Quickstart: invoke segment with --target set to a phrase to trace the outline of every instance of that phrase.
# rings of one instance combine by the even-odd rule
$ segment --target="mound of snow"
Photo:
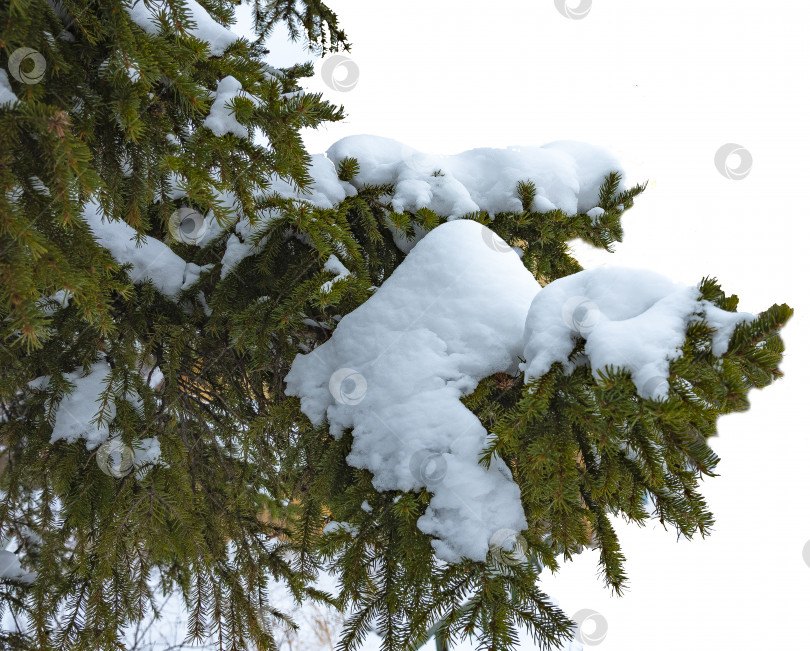
[[[540,287],[517,255],[490,230],[474,221],[460,220],[443,224],[429,233],[367,302],[341,320],[330,340],[309,354],[297,356],[286,379],[288,395],[300,396],[303,412],[317,425],[328,419],[332,435],[340,436],[345,428],[353,428],[353,446],[347,460],[350,465],[372,471],[377,490],[413,490],[427,487],[433,495],[426,513],[417,523],[421,530],[434,536],[436,556],[453,563],[463,557],[484,561],[493,535],[503,529],[519,531],[527,527],[518,488],[505,464],[497,458],[488,470],[478,463],[488,432],[459,399],[473,391],[481,379],[497,372],[516,372],[526,313]]]
[[[170,297],[175,298],[178,294],[198,280],[201,269],[197,264],[187,262],[158,239],[146,236],[143,243],[136,242],[136,230],[121,220],[108,221],[103,218],[98,203],[88,202],[83,212],[83,218],[88,224],[97,242],[108,250],[116,261],[121,265],[129,263],[134,266],[128,274],[133,282],[141,282],[149,278],[158,290]]]
[[[452,155],[433,155],[420,152],[392,139],[366,135],[346,137],[327,149],[327,155],[336,165],[347,156],[357,158],[360,172],[350,181],[358,189],[367,184],[395,184],[392,206],[398,211],[413,211],[426,207],[443,216],[457,218],[471,212],[486,211],[491,214],[523,210],[516,188],[518,181],[533,181],[538,191],[532,209],[538,211],[561,209],[569,214],[584,213],[598,205],[600,187],[609,173],[623,171],[618,161],[604,149],[584,143],[569,141],[558,141],[539,147],[479,148]]]
[[[680,357],[688,325],[700,317],[714,329],[712,353],[718,356],[727,351],[729,338],[737,324],[755,319],[752,314],[727,312],[700,298],[699,287],[677,284],[658,274],[644,270],[605,267],[584,271],[556,280],[545,287],[534,300],[528,314],[524,338],[525,378],[527,382],[548,372],[554,362],[561,362],[569,372],[575,364],[568,360],[578,337],[586,340],[584,351],[595,378],[610,365],[629,369],[640,396],[652,399],[665,399],[668,393],[669,362]]]
[[[568,361],[578,337],[586,339],[585,354],[595,374],[608,366],[628,368],[642,397],[664,399],[668,391],[669,362],[679,356],[689,322],[703,318],[714,329],[713,354],[723,354],[736,324],[756,318],[751,314],[726,312],[699,298],[699,288],[679,285],[648,271],[604,267],[561,278],[541,289],[512,249],[489,229],[470,219],[447,222],[427,234],[368,301],[340,321],[330,340],[308,354],[297,356],[287,377],[287,394],[300,397],[302,410],[316,426],[328,420],[332,435],[339,437],[346,428],[354,430],[348,464],[371,471],[377,490],[416,490],[426,487],[433,494],[427,512],[416,523],[422,531],[433,536],[435,553],[441,559],[453,563],[464,557],[483,561],[492,542],[526,528],[519,490],[505,464],[497,458],[487,470],[477,462],[487,440],[487,430],[459,400],[473,391],[481,379],[498,372],[516,372],[519,355],[526,359],[524,369],[527,382],[546,373],[557,360],[573,371],[574,363]]]

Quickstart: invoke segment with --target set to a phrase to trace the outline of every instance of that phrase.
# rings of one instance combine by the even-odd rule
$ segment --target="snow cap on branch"
[[[184,4],[195,26],[188,31],[199,40],[208,41],[210,53],[215,56],[222,56],[226,48],[239,39],[238,35],[214,20],[207,10],[194,0],[184,0]],[[159,22],[156,15],[161,11],[169,11],[165,2],[149,2],[148,6],[143,0],[135,0],[131,7],[125,7],[132,20],[148,34],[159,34]]]
[[[425,154],[392,139],[366,135],[344,137],[329,148],[326,153],[336,166],[346,157],[356,158],[360,169],[351,182],[358,189],[367,184],[395,184],[392,206],[398,211],[415,211],[426,206],[441,216],[457,218],[471,212],[486,211],[493,215],[497,213],[522,210],[522,204],[515,190],[518,181],[533,181],[537,189],[532,210],[545,211],[560,209],[570,214],[584,213],[598,205],[600,188],[609,172],[623,172],[614,155],[599,147],[574,141],[558,141],[540,147],[478,148],[452,155],[437,155]]]
[[[111,399],[107,400],[104,417],[99,421],[98,416],[109,373],[111,368],[106,361],[98,361],[91,366],[88,374],[84,375],[80,369],[65,376],[75,387],[61,399],[56,413],[50,443],[62,440],[72,443],[81,438],[85,439],[88,451],[94,449],[107,440],[109,433],[109,423],[116,415],[115,402]]]
[[[669,362],[680,357],[688,325],[701,316],[714,330],[712,353],[719,356],[726,352],[729,340],[736,324],[756,318],[752,314],[727,312],[700,298],[698,287],[677,284],[656,273],[644,270],[605,267],[584,271],[556,280],[545,287],[535,298],[528,313],[524,338],[525,377],[526,383],[547,373],[554,362],[561,362],[569,372],[575,364],[568,360],[578,337],[585,339],[584,355],[589,362],[595,378],[609,366],[623,367],[630,371],[640,396],[649,399],[665,399],[668,393]]]
[[[303,412],[317,425],[328,419],[332,435],[340,436],[345,428],[353,428],[353,448],[347,460],[350,465],[372,471],[377,490],[416,490],[426,487],[433,493],[430,505],[418,522],[419,529],[436,537],[433,542],[438,558],[454,563],[462,557],[485,560],[492,534],[504,529],[519,531],[527,527],[518,488],[504,462],[496,458],[488,470],[477,462],[486,444],[487,430],[459,399],[473,391],[481,379],[497,372],[516,371],[525,317],[530,303],[540,287],[509,246],[492,246],[499,237],[477,222],[461,219],[438,226],[426,236],[368,301],[342,319],[330,340],[309,354],[297,356],[286,379],[288,395],[300,396]]]
[[[121,220],[109,221],[104,219],[97,203],[88,202],[83,212],[83,216],[99,244],[109,250],[114,259],[121,265],[129,263],[134,266],[128,274],[133,282],[141,282],[149,278],[159,291],[172,298],[176,298],[180,291],[189,287],[198,280],[201,270],[198,265],[186,261],[158,239],[148,236],[142,244],[136,242],[136,230]]]
[[[227,76],[218,82],[217,90],[211,94],[213,99],[208,116],[204,120],[203,124],[217,136],[221,137],[228,133],[247,139],[249,135],[248,128],[239,122],[237,120],[233,110],[228,105],[232,103],[235,98],[245,98],[256,104],[261,103],[258,99],[249,93],[243,91],[241,83],[232,76]]]
[[[679,356],[689,322],[703,317],[714,330],[713,353],[724,353],[735,324],[755,318],[749,314],[726,312],[701,299],[698,288],[678,285],[653,272],[619,268],[601,268],[558,279],[542,289],[514,252],[492,231],[471,219],[447,222],[428,233],[372,297],[340,321],[331,339],[308,354],[297,356],[287,377],[287,394],[300,397],[302,410],[316,426],[328,420],[331,433],[338,438],[345,429],[354,429],[348,464],[371,471],[376,490],[428,490],[433,494],[428,509],[416,524],[432,537],[437,558],[454,563],[463,557],[484,561],[493,536],[500,531],[518,532],[527,527],[518,489],[506,464],[496,457],[488,470],[478,463],[488,435],[480,420],[459,401],[474,390],[481,379],[499,372],[516,372],[518,355],[526,356],[526,381],[546,373],[556,360],[572,370],[575,364],[568,360],[579,336],[586,340],[585,353],[594,371],[611,366],[629,369],[641,397],[666,398],[670,361]]]

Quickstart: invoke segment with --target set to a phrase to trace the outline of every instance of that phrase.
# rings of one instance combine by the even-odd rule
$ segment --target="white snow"
[[[65,376],[75,387],[61,399],[56,412],[50,443],[62,440],[72,443],[80,439],[85,439],[87,450],[93,450],[110,439],[109,423],[116,415],[114,396],[110,394],[107,408],[101,423],[97,421],[103,395],[108,387],[106,379],[110,372],[110,365],[105,361],[99,361],[92,365],[88,374],[84,376],[81,368]],[[160,456],[160,444],[158,438],[142,438],[132,449],[134,456],[134,467],[139,468],[157,462]],[[44,376],[31,381],[28,385],[32,390],[45,389],[48,383],[49,376]],[[142,411],[142,398],[138,395],[127,395],[126,398],[138,411]],[[162,377],[159,369],[155,366],[155,371]],[[154,386],[155,372],[151,378]]]
[[[157,389],[161,384],[164,380],[164,376],[161,370],[158,366],[154,366],[151,371],[147,371],[143,373],[144,379],[148,379],[150,388]]]
[[[18,103],[19,100],[12,90],[8,78],[6,70],[0,68],[0,107],[7,104],[9,109]]]
[[[559,279],[541,289],[515,253],[490,230],[469,219],[447,222],[429,233],[366,303],[340,320],[330,340],[308,354],[297,356],[286,379],[288,395],[300,396],[302,410],[316,426],[327,420],[331,434],[339,438],[345,429],[354,429],[348,464],[371,471],[376,490],[417,490],[425,486],[433,494],[428,509],[417,525],[432,537],[437,558],[453,563],[464,557],[482,561],[495,534],[520,532],[526,525],[518,488],[505,464],[497,458],[488,471],[477,462],[488,435],[482,424],[458,400],[473,391],[481,379],[497,372],[516,372],[519,354],[527,360],[524,369],[527,382],[546,373],[557,360],[570,372],[575,364],[568,361],[578,336],[585,339],[585,356],[594,374],[610,365],[629,369],[641,397],[663,399],[668,393],[669,362],[679,356],[688,324],[703,317],[714,328],[713,353],[724,353],[735,324],[756,318],[751,314],[726,312],[701,299],[698,288],[676,284],[653,272],[619,268],[598,268]]]
[[[195,0],[183,0],[196,26],[190,28],[189,32],[197,38],[209,42],[209,52],[215,56],[221,56],[227,47],[237,40],[239,36],[215,21],[207,11]],[[133,6],[125,8],[134,22],[149,34],[158,34],[160,24],[156,17],[157,13],[162,10],[170,13],[167,4],[163,2],[151,2],[149,7],[141,0],[134,0]]]
[[[290,198],[305,200],[317,207],[330,208],[342,201],[347,197],[357,195],[357,188],[349,182],[342,181],[338,178],[334,162],[324,154],[312,155],[309,171],[314,183],[308,192],[296,192],[289,184],[285,190],[290,194],[285,194],[279,179],[274,182],[273,191],[277,192]]]
[[[323,531],[324,534],[328,534],[340,531],[348,531],[352,536],[356,536],[359,532],[358,528],[350,523],[346,522],[331,521],[324,526]]]
[[[599,218],[606,212],[603,208],[597,206],[586,212],[586,213],[591,219],[591,224],[596,224],[599,222]]]
[[[200,267],[192,263],[188,263],[161,241],[147,236],[143,245],[136,242],[136,230],[121,221],[108,221],[102,217],[98,204],[89,201],[83,212],[83,217],[90,227],[99,244],[109,250],[114,259],[120,264],[131,263],[133,267],[128,274],[135,284],[150,278],[158,290],[174,299],[181,290],[191,286],[199,277]]]
[[[451,563],[465,557],[483,561],[493,534],[502,529],[523,530],[526,525],[518,488],[505,464],[497,458],[488,471],[477,460],[486,443],[487,431],[459,399],[470,393],[481,379],[499,371],[516,372],[526,312],[540,287],[509,246],[504,250],[490,246],[493,233],[474,221],[460,220],[441,225],[426,236],[368,301],[340,321],[331,339],[307,355],[297,356],[287,377],[287,394],[301,397],[302,411],[317,425],[328,419],[333,436],[340,436],[345,428],[353,428],[353,445],[347,463],[372,471],[377,490],[411,490],[428,487],[433,494],[426,514],[417,522],[421,530],[436,537],[433,543],[438,557]]]
[[[69,303],[73,296],[73,293],[69,290],[63,290],[56,291],[52,296],[40,299],[39,304],[42,310],[49,313],[55,312],[59,309],[68,307]]]
[[[187,196],[187,192],[183,185],[184,181],[180,175],[172,171],[169,175],[167,197],[172,200],[180,199]],[[160,199],[159,193],[155,198],[154,202],[158,202]]]
[[[142,439],[133,447],[134,459],[134,466],[139,469],[149,464],[154,464],[158,462],[161,452],[159,439],[152,437]],[[140,472],[138,477],[142,476]]]
[[[232,105],[234,99],[238,97],[250,99],[254,104],[258,103],[258,99],[243,90],[240,82],[232,76],[227,76],[218,82],[217,90],[212,95],[213,99],[209,114],[204,120],[203,125],[211,130],[215,135],[220,137],[228,133],[247,139],[249,135],[248,128],[237,121],[233,111],[228,105]]]
[[[32,390],[36,391],[39,390],[46,390],[50,381],[50,376],[40,376],[29,382],[27,386]]]
[[[608,173],[623,170],[617,160],[606,150],[592,145],[571,141],[558,141],[539,147],[497,148],[479,148],[452,155],[425,154],[392,139],[366,135],[345,137],[327,149],[327,155],[336,165],[345,157],[355,157],[359,164],[359,173],[350,181],[358,190],[365,184],[393,183],[395,187],[392,204],[396,211],[413,211],[426,207],[452,219],[477,211],[486,211],[493,215],[497,213],[522,210],[522,205],[516,191],[518,181],[533,181],[538,189],[532,208],[538,212],[559,208],[570,214],[585,212],[598,205],[599,189]]]
[[[324,283],[321,287],[321,291],[328,293],[336,281],[341,280],[349,276],[350,272],[333,253],[327,260],[324,266],[324,271],[331,272],[337,274],[334,278]]]
[[[109,433],[109,422],[116,414],[115,404],[111,397],[108,404],[107,416],[97,423],[97,417],[101,406],[98,400],[107,387],[105,380],[111,370],[107,361],[99,361],[92,365],[88,374],[85,377],[80,369],[65,376],[75,387],[71,392],[66,394],[60,402],[56,413],[50,442],[54,443],[62,439],[71,444],[81,438],[85,438],[88,451],[94,449],[107,440]]]
[[[627,367],[642,397],[665,398],[669,363],[678,356],[688,323],[703,316],[714,329],[713,353],[724,353],[735,324],[754,316],[728,313],[698,299],[698,288],[679,286],[654,273],[622,269],[597,268],[557,280],[543,290],[522,264],[517,253],[490,230],[474,221],[456,218],[473,211],[503,212],[522,209],[516,191],[517,181],[533,181],[538,189],[533,208],[601,216],[597,194],[606,174],[622,169],[604,150],[580,143],[559,142],[540,147],[472,150],[451,156],[428,156],[390,139],[358,135],[338,141],[324,156],[313,157],[311,192],[306,195],[278,178],[271,190],[293,200],[310,200],[328,208],[369,183],[392,183],[395,209],[430,208],[452,220],[410,242],[400,236],[400,246],[410,252],[402,264],[365,304],[341,320],[331,339],[311,353],[297,356],[287,377],[287,394],[300,397],[303,412],[317,425],[327,420],[334,437],[353,429],[353,445],[347,463],[372,472],[377,490],[429,490],[433,496],[417,525],[433,538],[435,553],[442,561],[485,560],[493,534],[505,530],[520,532],[526,525],[518,488],[505,464],[497,458],[488,470],[478,463],[488,432],[459,399],[473,391],[481,379],[497,372],[518,372],[518,356],[524,356],[526,381],[546,373],[556,360],[573,369],[568,359],[578,335],[586,339],[585,356],[595,374],[609,365]],[[144,246],[135,246],[135,231],[123,222],[105,222],[91,203],[84,214],[96,237],[120,263],[133,263],[132,281],[151,278],[160,291],[173,298],[198,278],[202,269],[183,260],[161,241],[148,237]],[[222,257],[223,278],[244,258],[261,250],[265,242],[252,243],[257,227],[239,218]],[[360,171],[350,183],[338,180],[335,165],[349,154],[358,159]],[[323,267],[337,276],[321,285],[325,292],[350,272],[334,254]],[[240,134],[241,124],[227,122],[222,111],[211,106],[215,130]],[[238,80],[222,80],[214,106],[240,91]],[[96,445],[106,438],[100,432],[89,438],[78,431],[66,431],[65,438],[83,436]],[[208,217],[205,244],[223,230]],[[269,211],[264,219],[277,219],[278,211]]]
[[[756,317],[755,315],[741,312],[734,313],[723,310],[708,301],[702,301],[701,306],[702,310],[701,315],[708,325],[716,331],[713,336],[712,349],[712,354],[718,357],[725,354],[728,350],[731,335],[738,324],[753,321]]]
[[[293,630],[283,622],[272,617],[269,610],[263,613],[262,622],[266,629],[272,631],[279,649],[286,651],[333,651],[338,645],[340,634],[347,616],[328,605],[316,603],[308,598],[299,603],[292,595],[286,582],[281,578],[270,577],[266,583],[266,599],[264,603],[292,617],[299,627]],[[153,651],[188,648],[184,643],[189,613],[184,604],[182,595],[179,589],[163,594],[155,572],[150,579],[150,585],[154,588],[160,619],[153,619],[150,612],[141,622],[125,627],[124,640],[127,649],[141,649]],[[325,571],[317,572],[314,587],[336,597],[340,589],[339,579]],[[358,647],[358,651],[379,651],[382,641],[372,628]],[[203,650],[220,648],[215,628],[208,632],[193,648]],[[6,621],[9,628],[14,628],[14,622],[7,614]],[[277,544],[278,540],[270,540],[270,546]],[[232,543],[227,553],[232,554]]]
[[[126,66],[126,71],[129,79],[132,83],[136,83],[139,81],[141,74],[140,69],[136,62],[130,62],[130,64]]]
[[[239,262],[250,255],[257,253],[260,250],[249,242],[244,242],[235,234],[231,234],[226,244],[226,249],[222,257],[221,279],[223,278],[234,269],[235,269]]]
[[[287,181],[277,177],[273,179],[271,191],[284,198],[307,202],[319,208],[330,208],[358,192],[364,185],[391,183],[396,187],[391,199],[394,209],[414,211],[426,207],[452,220],[474,211],[487,211],[493,214],[506,211],[520,211],[522,206],[516,190],[518,181],[534,181],[538,190],[532,209],[545,212],[559,207],[569,214],[588,211],[596,207],[600,187],[608,173],[623,170],[614,156],[599,147],[571,141],[559,141],[542,146],[501,149],[476,149],[453,155],[425,154],[395,140],[368,135],[345,137],[331,146],[325,155],[312,155],[309,173],[313,182],[308,192],[300,191]],[[246,242],[254,229],[245,224],[241,238],[231,238],[227,244],[223,276],[245,257],[259,251],[261,247],[252,247]],[[342,159],[351,156],[358,160],[359,172],[349,183],[338,179],[336,167]],[[416,226],[414,239],[409,240],[398,230],[391,228],[396,245],[407,254],[427,232]],[[230,117],[233,133],[241,134],[244,128]],[[213,228],[208,238],[198,244],[203,247],[214,235]],[[218,109],[217,120],[227,117]],[[231,93],[237,93],[236,80]]]
[[[333,162],[323,154],[311,155],[309,172],[313,182],[308,191],[301,191],[285,180],[275,175],[271,179],[272,185],[270,193],[278,195],[282,198],[306,202],[316,207],[328,209],[343,201],[347,196],[356,196],[358,190],[348,182],[340,181]]]
[[[484,210],[494,213],[522,209],[516,190],[517,181],[534,180],[538,190],[534,205],[536,211],[560,208],[570,213],[593,210],[604,175],[622,169],[616,160],[602,149],[579,143],[563,141],[539,147],[500,149],[477,149],[450,156],[426,155],[394,140],[371,136],[352,136],[338,141],[323,155],[312,156],[309,172],[313,182],[307,192],[278,177],[273,178],[270,192],[283,198],[306,202],[318,208],[332,208],[368,183],[392,183],[396,187],[392,202],[397,210],[414,210],[427,207],[448,218],[457,218],[471,211]],[[147,236],[143,245],[135,246],[135,230],[122,222],[107,222],[99,215],[97,203],[87,205],[84,215],[99,242],[108,249],[119,263],[132,263],[131,279],[137,283],[149,277],[161,292],[172,298],[196,281],[201,269],[185,261],[161,241]],[[237,122],[226,104],[239,94],[256,100],[241,90],[241,84],[232,76],[220,81],[205,125],[220,137],[228,132],[244,138],[248,135],[247,127]],[[240,217],[237,209],[235,233],[230,235],[222,259],[221,277],[227,275],[245,258],[261,251],[265,242],[251,243],[252,235],[270,220],[278,218],[278,211],[270,209],[254,227]],[[358,159],[360,171],[350,183],[337,179],[336,164],[349,154]],[[223,229],[210,212],[206,217],[202,236],[194,243],[202,247],[210,243]],[[416,226],[416,236],[410,240],[392,227],[397,246],[407,254],[426,232]],[[175,199],[185,196],[180,177],[172,172],[170,198]],[[225,192],[218,197],[224,204],[236,208],[234,197]]]
[[[234,227],[235,232],[230,235],[226,243],[226,248],[221,259],[222,266],[220,275],[222,279],[232,271],[245,258],[261,251],[266,243],[266,237],[253,244],[254,234],[258,231],[266,227],[268,223],[278,218],[280,214],[276,209],[262,211],[258,221],[253,226],[245,219],[240,219],[235,222]],[[199,246],[205,246],[222,232],[223,228],[218,225],[212,213],[206,217],[206,224],[210,229],[198,243]],[[227,197],[227,201],[231,201],[231,206],[235,206],[233,197]]]
[[[0,552],[0,581],[4,580],[8,580],[21,583],[31,583],[34,579],[37,573],[27,573],[22,567],[16,554],[3,549]]]
[[[546,286],[533,301],[526,323],[524,356],[526,360],[525,377],[527,382],[546,373],[554,362],[561,362],[567,371],[572,371],[575,363],[568,361],[578,336],[586,340],[584,351],[595,377],[609,365],[622,366],[629,370],[640,395],[645,398],[664,399],[668,394],[669,361],[680,357],[688,324],[705,315],[710,326],[717,329],[713,336],[713,353],[718,356],[727,350],[728,340],[737,323],[755,319],[752,314],[727,312],[700,298],[698,287],[677,284],[656,273],[634,269],[603,267],[577,273],[554,281]]]

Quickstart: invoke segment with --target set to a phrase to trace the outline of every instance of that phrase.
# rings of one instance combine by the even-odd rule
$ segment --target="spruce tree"
[[[553,570],[587,546],[598,548],[604,582],[619,594],[626,581],[621,548],[609,516],[644,523],[654,517],[687,537],[709,533],[713,518],[698,488],[719,462],[708,443],[720,415],[748,409],[747,392],[778,379],[783,347],[778,332],[792,313],[778,304],[735,328],[726,351],[715,355],[709,322],[694,320],[666,379],[671,389],[665,400],[642,396],[626,368],[610,368],[595,378],[587,366],[556,363],[537,379],[499,372],[485,378],[462,400],[492,435],[480,463],[503,460],[518,485],[529,528],[482,560],[443,561],[416,522],[428,507],[431,490],[377,491],[370,472],[347,463],[353,432],[332,436],[327,425],[311,421],[284,382],[295,359],[330,340],[341,319],[368,301],[407,257],[401,240],[415,240],[449,220],[449,212],[396,209],[391,184],[366,184],[331,208],[306,200],[314,162],[303,146],[299,130],[343,118],[343,111],[298,84],[314,72],[311,63],[278,70],[264,62],[263,41],[275,27],[327,54],[350,48],[336,15],[319,0],[252,0],[256,43],[227,35],[235,3],[227,0],[123,2],[21,0],[0,6],[0,153],[0,455],[0,537],[19,542],[13,551],[27,574],[3,574],[2,604],[30,624],[0,641],[20,649],[118,649],[122,628],[153,615],[160,591],[181,591],[189,613],[188,634],[192,642],[213,635],[223,649],[276,648],[267,622],[288,617],[267,599],[266,579],[283,580],[295,597],[331,603],[349,615],[340,648],[353,649],[374,629],[388,650],[416,649],[432,635],[448,643],[469,635],[489,649],[514,649],[517,628],[528,628],[540,648],[549,648],[571,637],[575,626],[535,584],[540,567]],[[566,247],[576,237],[605,250],[622,239],[621,217],[645,187],[622,188],[618,172],[602,182],[598,215],[536,208],[537,187],[529,179],[515,186],[515,210],[466,214],[521,251],[523,264],[543,286],[583,270]],[[699,282],[700,299],[733,313],[738,303],[711,277]],[[364,173],[360,159],[347,156],[336,167],[345,185]],[[323,570],[337,571],[340,593],[331,596],[312,587]],[[235,123],[211,121],[213,104],[223,100]],[[95,385],[91,409],[71,400]],[[337,276],[324,265],[334,256],[348,273]],[[69,414],[72,436],[53,437]],[[579,336],[571,360],[582,354],[587,342]],[[142,246],[120,239],[131,232]]]

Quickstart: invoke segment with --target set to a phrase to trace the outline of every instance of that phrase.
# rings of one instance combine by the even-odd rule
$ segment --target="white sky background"
[[[353,44],[351,56],[360,70],[359,84],[349,92],[332,91],[317,72],[304,86],[347,108],[347,120],[303,135],[310,152],[321,152],[343,136],[365,133],[395,138],[428,153],[452,153],[483,146],[539,145],[559,139],[581,140],[608,147],[624,162],[631,182],[649,180],[649,187],[623,219],[625,238],[613,255],[577,245],[577,257],[586,268],[608,263],[649,269],[693,285],[705,275],[717,276],[726,292],[740,295],[740,310],[758,312],[777,302],[788,302],[797,312],[785,331],[784,380],[752,394],[749,412],[722,417],[713,447],[721,457],[720,477],[705,481],[704,491],[718,523],[707,540],[680,541],[659,525],[640,529],[617,523],[631,585],[623,598],[612,597],[597,578],[597,554],[588,551],[553,577],[542,576],[541,587],[570,614],[587,607],[603,614],[610,626],[599,651],[810,648],[810,569],[803,559],[803,548],[810,538],[810,507],[807,499],[810,434],[806,414],[810,349],[807,343],[808,317],[808,174],[810,91],[807,28],[810,12],[803,2],[701,1],[597,0],[583,20],[566,19],[550,0],[502,0],[498,3],[454,0],[333,0],[331,4]],[[714,152],[728,142],[742,144],[753,156],[752,172],[743,180],[728,180],[715,169]],[[304,57],[278,33],[267,61],[286,66]]]

